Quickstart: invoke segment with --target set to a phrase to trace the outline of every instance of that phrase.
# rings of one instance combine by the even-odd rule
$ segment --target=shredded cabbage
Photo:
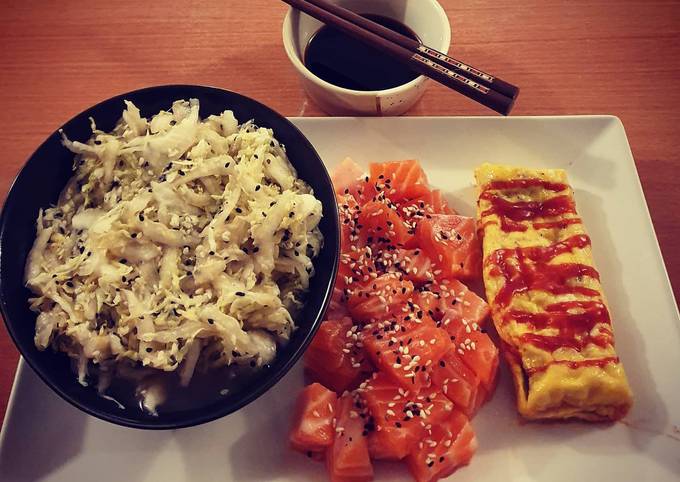
[[[249,122],[239,124],[231,110],[200,120],[198,100],[175,101],[170,112],[162,111],[147,120],[130,101],[112,132],[101,132],[91,119],[94,135],[85,143],[70,140],[62,132],[63,144],[75,154],[74,174],[55,206],[41,211],[36,222],[37,236],[26,265],[25,282],[35,295],[30,301],[31,309],[37,313],[35,345],[42,350],[50,346],[75,358],[81,383],[86,383],[88,367],[97,366],[109,376],[123,363],[170,372],[177,370],[182,384],[187,386],[196,368],[220,367],[233,364],[259,366],[272,362],[278,345],[285,344],[295,327],[293,317],[302,304],[314,271],[313,260],[324,242],[318,227],[323,207],[289,162],[284,148],[274,137],[272,131]],[[156,389],[141,387],[140,392],[158,394]],[[155,413],[156,401],[147,408]]]

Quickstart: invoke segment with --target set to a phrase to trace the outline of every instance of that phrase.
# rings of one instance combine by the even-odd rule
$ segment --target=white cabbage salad
[[[314,269],[312,260],[320,251],[323,239],[318,227],[323,207],[307,184],[300,179],[271,130],[246,122],[240,125],[230,110],[201,120],[197,99],[175,101],[170,111],[161,111],[150,119],[141,118],[139,108],[129,102],[113,132],[102,132],[91,119],[93,135],[86,143],[69,140],[62,132],[63,144],[75,154],[74,173],[55,206],[38,213],[37,236],[26,263],[25,282],[36,296],[30,299],[30,308],[37,313],[35,344],[40,349],[52,348],[67,353],[76,363],[79,379],[85,385],[94,366],[100,392],[104,394],[112,378],[139,367],[178,373],[182,385],[187,386],[197,366],[206,369],[236,364],[257,367],[272,362],[278,346],[285,344],[295,328],[293,317],[302,304]],[[156,399],[145,405],[154,413]],[[158,392],[146,386],[141,392]]]

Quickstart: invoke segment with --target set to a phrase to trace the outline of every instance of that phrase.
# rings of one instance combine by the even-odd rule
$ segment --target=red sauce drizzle
[[[572,348],[579,351],[587,345],[592,343],[604,348],[614,344],[609,313],[601,299],[599,291],[569,283],[570,280],[584,276],[599,279],[599,273],[591,266],[575,263],[548,264],[559,255],[590,246],[590,238],[584,234],[572,236],[563,241],[549,246],[502,249],[497,250],[486,259],[485,263],[491,266],[491,275],[502,276],[505,282],[494,299],[494,311],[498,312],[509,306],[514,295],[532,290],[538,290],[556,294],[578,294],[598,299],[559,302],[548,305],[543,313],[533,313],[512,309],[504,313],[503,322],[507,324],[511,320],[528,325],[534,330],[555,329],[556,334],[525,333],[518,338],[521,343],[527,343],[549,352],[562,347]],[[600,359],[575,362],[552,362],[575,366],[607,364],[611,359]],[[602,325],[597,336],[591,336],[589,332],[597,325]],[[547,369],[543,368],[527,370],[531,373]]]
[[[500,225],[502,230],[507,232],[527,230],[527,226],[521,222],[541,217],[557,216],[568,213],[575,213],[575,208],[572,198],[567,195],[558,196],[542,201],[520,201],[512,202],[490,191],[499,190],[519,190],[531,187],[540,187],[553,192],[560,192],[568,189],[568,185],[561,183],[556,183],[536,178],[514,179],[502,181],[493,181],[487,184],[479,199],[488,200],[491,204],[490,208],[481,213],[481,217],[496,214],[500,219]]]
[[[487,200],[491,203],[491,207],[481,213],[482,217],[494,214],[499,216],[501,223],[501,229],[506,232],[515,231],[526,231],[528,227],[521,222],[534,219],[538,217],[551,217],[558,216],[569,213],[575,213],[575,206],[572,198],[566,195],[556,196],[543,201],[519,201],[513,202],[508,200],[489,191],[485,191],[480,196],[481,199]]]
[[[590,238],[586,235],[575,235],[559,243],[544,247],[536,247],[501,249],[497,250],[486,259],[484,263],[492,265],[491,274],[495,276],[502,276],[505,280],[505,284],[499,291],[494,300],[497,309],[507,307],[515,294],[522,293],[532,290],[540,290],[555,294],[581,294],[587,296],[599,296],[599,291],[580,286],[573,286],[566,283],[571,279],[586,276],[599,280],[599,274],[593,267],[576,263],[554,264],[547,264],[553,259],[561,254],[570,252],[574,249],[580,249],[590,245]]]
[[[572,369],[576,369],[582,367],[592,366],[603,367],[611,363],[619,363],[619,357],[604,357],[606,358],[595,359],[577,360],[573,361],[569,360],[554,360],[550,364],[539,367],[531,368],[523,368],[528,375],[532,375],[536,373],[540,373],[546,370],[551,365],[566,365]]]
[[[500,190],[523,189],[531,187],[540,187],[555,192],[562,191],[568,189],[568,185],[561,183],[556,183],[535,178],[528,178],[526,179],[515,179],[503,181],[492,181],[485,186],[487,190]]]
[[[557,334],[543,334],[527,333],[519,337],[521,341],[551,352],[561,347],[568,347],[581,351],[587,344],[592,343],[604,348],[613,343],[608,310],[600,301],[575,301],[553,304],[547,307],[547,313],[529,313],[516,310],[512,310],[506,314],[504,322],[509,322],[510,320],[527,325],[536,330],[545,329],[557,329]],[[590,332],[596,325],[600,325],[599,334],[591,337]],[[574,308],[580,311],[575,313],[567,311]]]
[[[541,222],[533,223],[534,229],[549,229],[558,228],[565,229],[568,225],[577,224],[581,224],[582,220],[579,218],[570,218],[568,219],[563,219],[554,221],[546,222]]]

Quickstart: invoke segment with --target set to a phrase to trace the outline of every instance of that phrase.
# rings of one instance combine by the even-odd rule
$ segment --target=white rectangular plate
[[[374,161],[415,158],[421,161],[432,184],[443,190],[455,209],[472,216],[475,199],[472,171],[481,161],[566,169],[575,190],[578,209],[590,233],[596,260],[611,307],[619,355],[623,361],[635,394],[635,407],[624,422],[608,425],[577,423],[526,424],[517,419],[509,374],[503,369],[496,395],[473,421],[481,445],[470,466],[457,471],[449,480],[463,481],[602,481],[677,481],[680,468],[680,320],[621,121],[610,116],[586,117],[486,118],[294,119],[331,168],[347,155],[364,164]],[[288,449],[286,435],[292,403],[303,382],[300,365],[264,396],[237,413],[204,426],[168,432],[148,432],[118,427],[85,415],[56,396],[22,363],[19,368],[0,440],[0,479],[7,481],[42,480],[70,482],[76,480],[123,481],[286,481],[325,480],[324,466]],[[378,464],[377,480],[406,481],[411,479],[402,465]]]

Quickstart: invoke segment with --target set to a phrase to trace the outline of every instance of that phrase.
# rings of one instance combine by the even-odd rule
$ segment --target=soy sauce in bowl
[[[313,73],[320,78],[334,85],[348,89],[362,91],[370,91],[390,89],[407,83],[420,76],[389,55],[365,44],[340,31],[328,26],[323,26],[310,39],[304,54],[304,64]],[[407,26],[396,20],[381,15],[369,14],[362,14],[362,16],[383,26],[420,42],[416,33]]]

